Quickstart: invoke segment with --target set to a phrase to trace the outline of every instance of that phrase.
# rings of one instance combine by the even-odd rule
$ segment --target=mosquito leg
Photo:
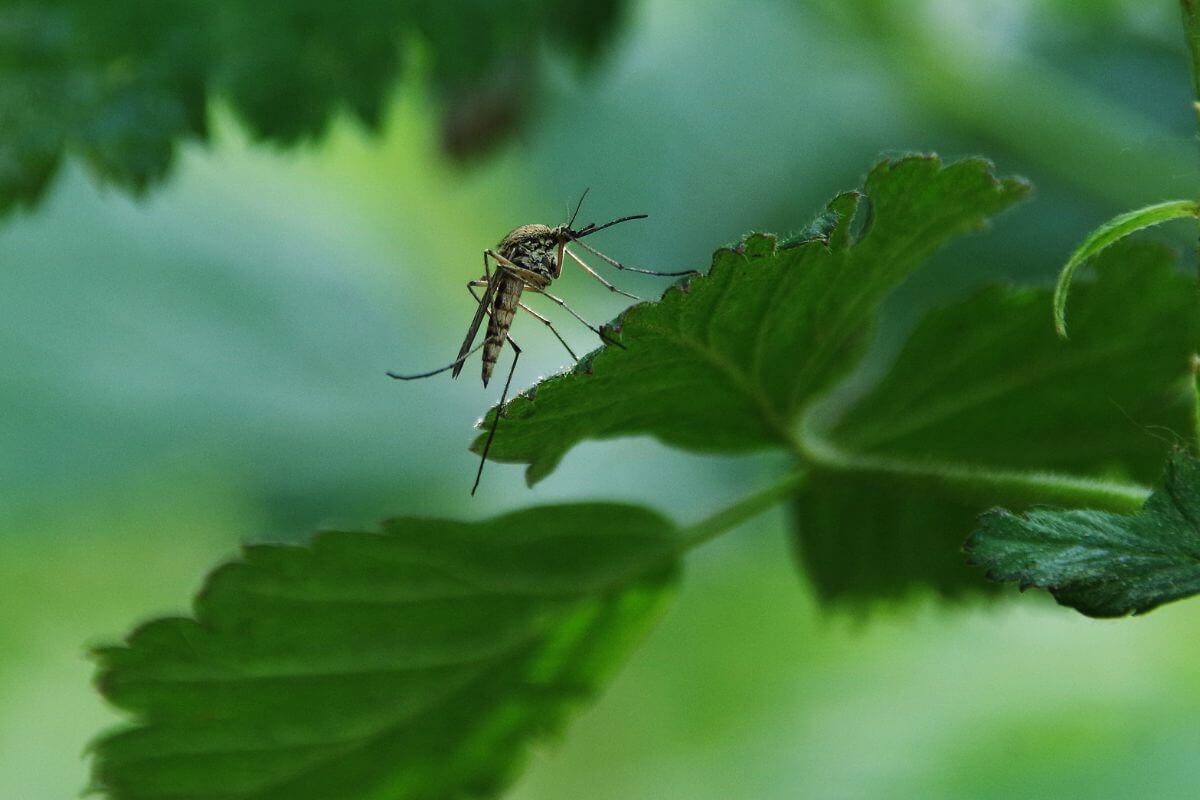
[[[607,343],[612,344],[623,349],[626,349],[624,345],[608,336],[600,329],[590,323],[576,312],[560,298],[535,286],[525,285],[527,290],[543,295],[563,308],[585,326]]]
[[[508,336],[508,342],[512,346],[514,357],[491,427],[482,452],[474,484],[470,494],[474,495],[479,485],[483,469],[494,438],[500,417],[502,415],[503,409],[519,357],[521,353],[521,349],[512,338]]]
[[[519,266],[503,256],[498,254],[491,250],[487,250],[486,254],[496,261],[498,265],[508,272],[524,281],[527,284],[534,287],[547,284],[548,282],[545,276],[526,269]]]
[[[489,257],[495,260],[498,265],[512,269],[520,269],[513,262],[489,248],[490,249],[484,250],[485,266]]]
[[[479,305],[482,301],[480,297],[476,292],[476,288],[487,287],[491,281],[479,280],[467,281],[466,286],[470,294]],[[492,312],[490,308],[485,309],[485,313],[490,317]]]
[[[625,265],[591,247],[578,239],[574,239],[573,243],[577,244],[589,252],[600,258],[613,267],[621,270],[650,275],[664,277],[677,277],[681,276],[699,274],[697,270],[690,270],[679,272],[658,272]]]
[[[590,268],[585,262],[572,252],[564,247],[563,252],[572,259],[582,268],[588,273],[611,291],[632,299],[640,301],[643,299],[622,290],[617,287]]]
[[[533,316],[547,326],[565,348],[575,362],[578,362],[578,357],[548,318],[538,313],[523,303],[518,303],[519,307]]]
[[[386,373],[389,377],[400,380],[411,380],[431,377],[449,369],[454,369],[454,378],[458,375],[465,360],[483,346],[483,342],[473,347],[470,346],[483,313],[486,309],[483,304],[490,295],[486,293],[483,299],[478,297],[471,286],[479,286],[490,287],[490,281],[474,281],[469,283],[468,288],[480,309],[477,310],[477,317],[472,323],[470,332],[457,358],[452,362],[444,367],[429,372],[410,375],[403,375],[390,371]]]
[[[418,374],[404,375],[389,371],[385,374],[393,379],[402,380],[412,380],[430,377],[436,375],[460,365],[468,358],[482,347],[484,343],[482,342],[446,366],[427,372]]]

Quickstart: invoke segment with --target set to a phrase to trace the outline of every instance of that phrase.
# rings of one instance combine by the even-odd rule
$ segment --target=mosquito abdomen
[[[502,275],[492,303],[492,311],[488,324],[482,359],[482,381],[486,387],[504,346],[514,315],[519,303],[524,284],[520,278],[508,275]]]

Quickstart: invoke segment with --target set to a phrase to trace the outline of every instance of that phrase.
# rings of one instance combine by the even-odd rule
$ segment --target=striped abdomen
[[[495,278],[499,283],[493,299],[482,356],[482,379],[485,388],[501,353],[514,316],[519,303],[524,284],[520,278],[510,275],[500,274]]]

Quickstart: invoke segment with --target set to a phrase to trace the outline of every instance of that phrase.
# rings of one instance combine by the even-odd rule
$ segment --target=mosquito
[[[523,292],[541,295],[562,308],[605,342],[625,348],[580,315],[561,298],[546,290],[560,276],[566,256],[610,291],[635,300],[641,299],[618,288],[586,264],[569,246],[576,245],[618,270],[663,277],[678,277],[697,273],[693,270],[678,272],[659,272],[626,265],[602,253],[581,240],[585,237],[622,223],[647,218],[646,213],[624,216],[600,225],[591,223],[577,230],[572,227],[588,191],[584,191],[568,222],[553,228],[542,224],[528,224],[515,228],[493,249],[483,250],[483,276],[466,284],[475,301],[476,310],[456,359],[444,367],[418,374],[386,373],[389,377],[399,380],[427,379],[451,369],[452,378],[457,378],[468,358],[482,348],[482,383],[487,386],[506,342],[513,348],[513,358],[497,410],[484,445],[471,493],[475,495],[522,349],[509,333],[517,309],[523,310],[548,327],[576,363],[579,359],[550,320],[521,302]],[[486,315],[488,320],[484,340],[476,345],[477,334]],[[476,292],[483,288],[482,297]]]

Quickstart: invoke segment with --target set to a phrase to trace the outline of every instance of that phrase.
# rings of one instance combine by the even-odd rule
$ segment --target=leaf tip
[[[540,455],[529,463],[525,472],[525,483],[531,489],[555,470],[565,455],[565,451],[557,451]]]

